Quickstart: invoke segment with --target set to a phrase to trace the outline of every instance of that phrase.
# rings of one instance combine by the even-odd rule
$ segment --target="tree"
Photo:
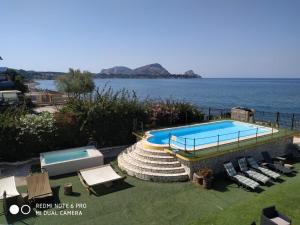
[[[72,97],[78,99],[85,98],[87,94],[91,95],[91,94],[95,88],[95,85],[92,78],[92,73],[85,71],[81,72],[79,69],[73,70],[75,69],[70,68],[68,73],[66,75],[60,76],[57,78],[56,83],[57,89],[60,91],[67,93],[68,97]]]

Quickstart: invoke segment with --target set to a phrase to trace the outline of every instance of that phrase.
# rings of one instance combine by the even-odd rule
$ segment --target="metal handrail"
[[[235,132],[228,133],[215,135],[213,136],[209,136],[197,138],[185,138],[178,136],[175,137],[179,139],[193,140],[196,139],[194,140],[206,139],[216,137],[219,135],[220,136],[224,136],[237,133],[240,132],[245,132],[253,130],[257,130],[259,128],[252,128],[254,129],[242,130]],[[172,133],[169,133],[169,135],[172,135]],[[175,136],[174,134],[173,136]]]
[[[177,143],[181,145],[183,145],[185,150],[188,150],[189,147],[193,147],[194,152],[195,150],[197,145],[197,141],[199,140],[215,138],[218,140],[216,140],[217,144],[217,147],[219,147],[221,141],[227,141],[225,140],[220,139],[221,136],[237,134],[238,146],[239,144],[241,136],[242,138],[241,133],[249,131],[256,130],[255,135],[256,141],[257,143],[259,127],[256,128],[234,132],[224,134],[220,134],[212,136],[210,136],[199,138],[185,138],[176,136],[169,133],[169,146],[171,149],[171,144],[173,143]],[[203,145],[213,143],[210,141],[206,143],[202,143],[199,145]],[[273,135],[274,133],[274,129],[272,126],[272,130],[271,134]],[[176,140],[174,140],[170,137],[175,136],[176,138]],[[193,140],[193,144],[188,143]]]

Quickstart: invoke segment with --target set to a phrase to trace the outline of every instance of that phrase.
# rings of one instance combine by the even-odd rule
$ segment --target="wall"
[[[42,166],[42,170],[47,171],[49,175],[50,176],[54,176],[58,175],[71,173],[76,172],[82,169],[98,166],[103,165],[103,156],[101,155],[102,156],[84,158],[77,160],[73,160],[56,163],[45,165]]]
[[[97,149],[104,155],[104,159],[106,160],[107,159],[115,158],[124,150],[129,146],[127,145],[123,145],[121,146],[109,147]]]
[[[224,172],[223,163],[227,161],[233,161],[234,166],[238,166],[235,158],[246,156],[253,156],[258,160],[262,160],[261,152],[268,151],[272,157],[288,154],[290,150],[286,148],[288,144],[293,143],[293,137],[288,137],[290,138],[281,139],[275,142],[270,143],[261,145],[243,150],[235,152],[228,153],[223,155],[212,158],[195,161],[188,161],[178,158],[189,174],[190,178],[192,178],[192,174],[202,168],[207,167],[213,170],[215,174],[222,173]]]

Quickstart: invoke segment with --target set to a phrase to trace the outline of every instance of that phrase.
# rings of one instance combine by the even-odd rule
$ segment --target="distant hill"
[[[174,79],[182,79],[197,78],[201,78],[201,76],[194,73],[192,69],[188,71],[183,74],[172,74],[167,71],[163,66],[157,63],[153,63],[155,64],[150,64],[133,69],[123,66],[117,66],[110,68],[106,69],[102,69],[100,73],[93,74],[94,78],[130,78],[134,79],[143,78],[155,79],[159,78]],[[61,72],[56,72],[50,71],[44,72],[28,70],[22,70],[15,70],[26,79],[29,80],[38,79],[53,80],[62,75],[67,73]]]
[[[172,79],[183,78],[201,78],[201,76],[196,74],[191,70],[190,70],[183,74],[172,74],[167,71],[163,66],[157,63],[153,63],[155,64],[151,64],[136,68],[137,69],[131,69],[127,67],[122,66],[118,66],[106,69],[101,70],[101,72],[95,75],[95,77],[100,78],[152,78],[150,79],[157,78],[168,78]]]
[[[16,70],[16,71],[27,79],[29,80],[36,79],[40,79],[51,80],[56,79],[57,75],[58,76],[66,74],[63,72],[51,72],[53,71],[42,72],[36,71]]]
[[[127,67],[123,66],[117,66],[115,67],[114,67],[106,69],[102,69],[100,73],[101,74],[113,75],[118,74],[124,74],[128,75],[129,74],[133,74],[133,70]]]
[[[65,74],[66,73],[60,72],[50,72],[52,71],[47,72],[43,72],[28,70],[27,72],[27,70],[8,68],[4,67],[0,67],[0,74],[4,74],[9,70],[13,70],[17,72],[17,74],[23,76],[26,80],[41,79],[47,79],[51,80],[52,79],[56,79],[57,76]]]
[[[189,70],[185,72],[184,75],[191,76],[198,75],[196,74],[195,74],[193,70]]]
[[[134,73],[136,74],[145,75],[158,75],[156,76],[165,75],[171,75],[166,69],[159,64],[157,63],[153,63],[155,64],[151,64],[147,65],[134,69]]]

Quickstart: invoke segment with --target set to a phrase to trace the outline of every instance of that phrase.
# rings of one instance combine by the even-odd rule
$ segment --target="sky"
[[[182,73],[191,69],[205,77],[291,77],[300,78],[300,1],[296,0],[148,0],[51,0],[0,0],[0,55],[3,59],[0,65],[13,68],[42,71],[67,71],[70,67],[99,73],[101,69],[120,65],[134,68],[152,63],[159,63],[172,73]]]

